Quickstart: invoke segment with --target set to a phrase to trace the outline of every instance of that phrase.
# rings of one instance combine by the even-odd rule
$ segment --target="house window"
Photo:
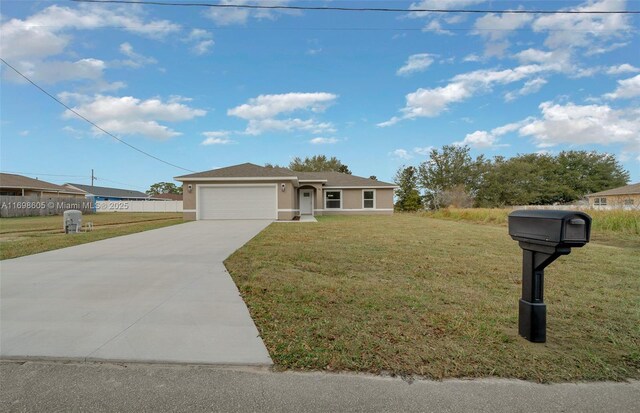
[[[325,208],[328,209],[341,209],[342,207],[341,191],[325,191]]]
[[[595,206],[606,206],[607,204],[607,198],[605,197],[601,198],[595,198],[594,203]]]
[[[375,190],[363,190],[363,209],[374,208],[375,208]]]
[[[624,205],[627,206],[633,206],[634,204],[634,200],[632,199],[625,199],[624,201]]]

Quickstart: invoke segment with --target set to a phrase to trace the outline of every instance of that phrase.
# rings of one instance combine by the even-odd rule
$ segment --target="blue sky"
[[[299,12],[86,4],[49,1],[2,2],[2,57],[75,110],[129,143],[168,161],[196,172],[244,162],[287,164],[292,157],[322,154],[339,157],[356,174],[390,181],[400,165],[421,163],[430,148],[454,143],[471,145],[474,155],[482,153],[489,157],[542,151],[593,150],[615,154],[630,172],[634,182],[640,181],[640,15],[557,15]],[[183,171],[147,158],[90,127],[3,66],[1,95],[1,171],[34,173],[48,181],[88,183],[92,167],[101,185],[146,189],[154,182],[171,180]],[[327,2],[270,0],[269,4],[490,9],[640,10],[640,2],[605,0],[581,2],[452,0]]]

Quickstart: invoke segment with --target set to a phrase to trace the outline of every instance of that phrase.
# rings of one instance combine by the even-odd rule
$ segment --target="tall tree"
[[[149,195],[156,195],[169,193],[172,194],[182,194],[183,190],[182,186],[177,186],[176,184],[167,182],[159,182],[150,186],[150,189],[145,192]]]
[[[441,150],[432,149],[427,160],[420,164],[418,169],[420,186],[425,190],[425,200],[429,207],[436,209],[445,206],[443,197],[444,191],[450,191],[456,188],[463,188],[470,197],[476,189],[485,162],[483,157],[473,160],[469,153],[471,149],[467,146],[445,145]]]
[[[413,166],[404,167],[399,168],[395,176],[394,181],[399,188],[396,190],[395,195],[397,200],[395,204],[396,209],[402,211],[414,211],[422,209],[422,200],[418,186],[418,169]]]
[[[328,158],[324,155],[317,155],[310,157],[305,157],[303,161],[300,157],[295,157],[289,164],[288,168],[295,171],[304,172],[318,172],[333,171],[348,174],[352,174],[348,167],[335,157]]]

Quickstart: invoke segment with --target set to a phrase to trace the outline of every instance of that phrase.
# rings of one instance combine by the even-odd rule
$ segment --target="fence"
[[[4,218],[11,217],[39,216],[56,215],[62,215],[65,210],[80,210],[85,214],[94,212],[93,204],[91,200],[86,198],[58,197],[16,196],[8,196],[4,195],[0,197],[0,216]]]
[[[98,212],[172,212],[170,213],[182,212],[183,208],[183,201],[135,201],[121,200],[119,201],[97,201],[95,210]]]

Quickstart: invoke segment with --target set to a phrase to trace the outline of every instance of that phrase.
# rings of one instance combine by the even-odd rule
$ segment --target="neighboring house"
[[[85,192],[76,188],[70,188],[43,181],[39,179],[35,179],[20,175],[4,173],[0,173],[0,195],[7,196],[20,196],[44,198],[76,198],[83,199],[85,196]]]
[[[154,200],[158,200],[177,201],[181,201],[183,200],[183,196],[182,194],[162,193],[164,194],[151,195],[149,199]]]
[[[359,214],[393,214],[393,206],[394,184],[336,172],[298,172],[283,168],[270,168],[248,163],[177,177],[174,179],[183,183],[183,206],[184,218],[188,220],[217,219],[265,219],[290,220],[299,215]]]
[[[640,209],[640,183],[633,184],[624,186],[587,195],[590,207],[596,209]]]
[[[132,200],[148,200],[149,195],[139,191],[115,188],[69,183],[64,183],[65,187],[83,191],[86,193],[86,197],[94,200],[92,201],[109,201]]]

